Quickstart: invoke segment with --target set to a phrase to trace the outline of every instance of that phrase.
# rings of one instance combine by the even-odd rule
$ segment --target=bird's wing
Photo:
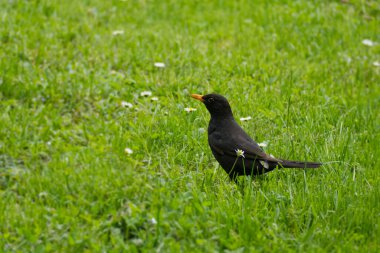
[[[231,135],[227,136],[221,136],[217,134],[209,136],[209,144],[212,150],[220,155],[237,156],[236,150],[240,150],[244,151],[244,157],[247,159],[272,161],[276,162],[281,161],[268,155],[263,151],[259,145],[255,142],[245,133],[242,134],[239,130],[240,133],[236,133],[236,132]]]

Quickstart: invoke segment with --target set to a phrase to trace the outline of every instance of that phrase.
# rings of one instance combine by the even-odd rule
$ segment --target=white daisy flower
[[[154,225],[158,223],[157,222],[155,218],[151,218],[149,221],[150,223]]]
[[[45,191],[41,192],[37,195],[41,198],[44,197],[46,197],[48,196],[48,193]]]
[[[241,157],[245,158],[244,153],[244,151],[240,149],[237,149],[235,150],[237,157]]]
[[[111,33],[113,34],[111,35],[116,36],[124,34],[124,31],[123,30],[116,30]]]
[[[370,46],[370,47],[375,45],[375,42],[372,41],[368,39],[364,39],[363,41],[362,39],[362,44],[367,45],[365,46]]]
[[[253,119],[251,118],[253,117],[250,116],[241,118],[240,117],[240,121],[247,121]]]
[[[161,62],[155,62],[154,65],[155,67],[160,68],[165,68],[166,67],[165,63]]]
[[[158,97],[153,97],[152,96],[151,101],[158,101],[159,100]]]
[[[268,141],[264,141],[260,143],[257,144],[261,147],[267,147],[269,142]]]
[[[192,112],[196,111],[198,109],[192,108],[184,108],[185,111],[189,113]]]
[[[132,108],[133,107],[132,103],[126,102],[127,101],[122,101],[121,104],[122,107],[128,108]]]
[[[347,56],[344,57],[347,63],[350,64],[352,62],[352,58]]]
[[[152,92],[150,91],[144,91],[140,93],[140,96],[147,97],[151,96],[152,94]]]
[[[127,155],[133,154],[133,150],[129,148],[125,148],[124,151]]]

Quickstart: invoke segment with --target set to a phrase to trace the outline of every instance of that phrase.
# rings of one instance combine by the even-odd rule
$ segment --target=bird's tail
[[[281,160],[278,165],[281,167],[286,168],[317,168],[321,166],[323,164],[319,162],[315,162],[299,161]]]

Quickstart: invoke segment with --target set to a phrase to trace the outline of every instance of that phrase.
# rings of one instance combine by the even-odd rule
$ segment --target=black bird
[[[208,142],[213,154],[216,159],[232,180],[236,180],[236,176],[247,175],[258,175],[269,172],[276,168],[317,168],[323,164],[318,162],[293,161],[275,158],[265,153],[259,145],[239,126],[235,120],[230,106],[226,98],[218,94],[211,94],[203,95],[193,94],[192,97],[204,103],[211,116],[208,128]]]

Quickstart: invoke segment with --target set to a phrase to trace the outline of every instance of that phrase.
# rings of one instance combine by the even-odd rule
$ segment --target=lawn
[[[154,1],[150,0],[102,1],[22,1],[0,1],[0,251],[9,252],[380,252],[380,176],[379,172],[380,104],[380,5],[378,1]],[[190,97],[191,93],[207,94],[213,92],[228,97],[238,123],[258,142],[269,142],[264,151],[282,158],[325,162],[320,169],[282,169],[257,177],[241,177],[238,185],[230,181],[213,157],[207,143],[208,112],[202,104]],[[244,122],[238,119],[249,116],[253,119]],[[187,113],[184,108],[196,108]]]

